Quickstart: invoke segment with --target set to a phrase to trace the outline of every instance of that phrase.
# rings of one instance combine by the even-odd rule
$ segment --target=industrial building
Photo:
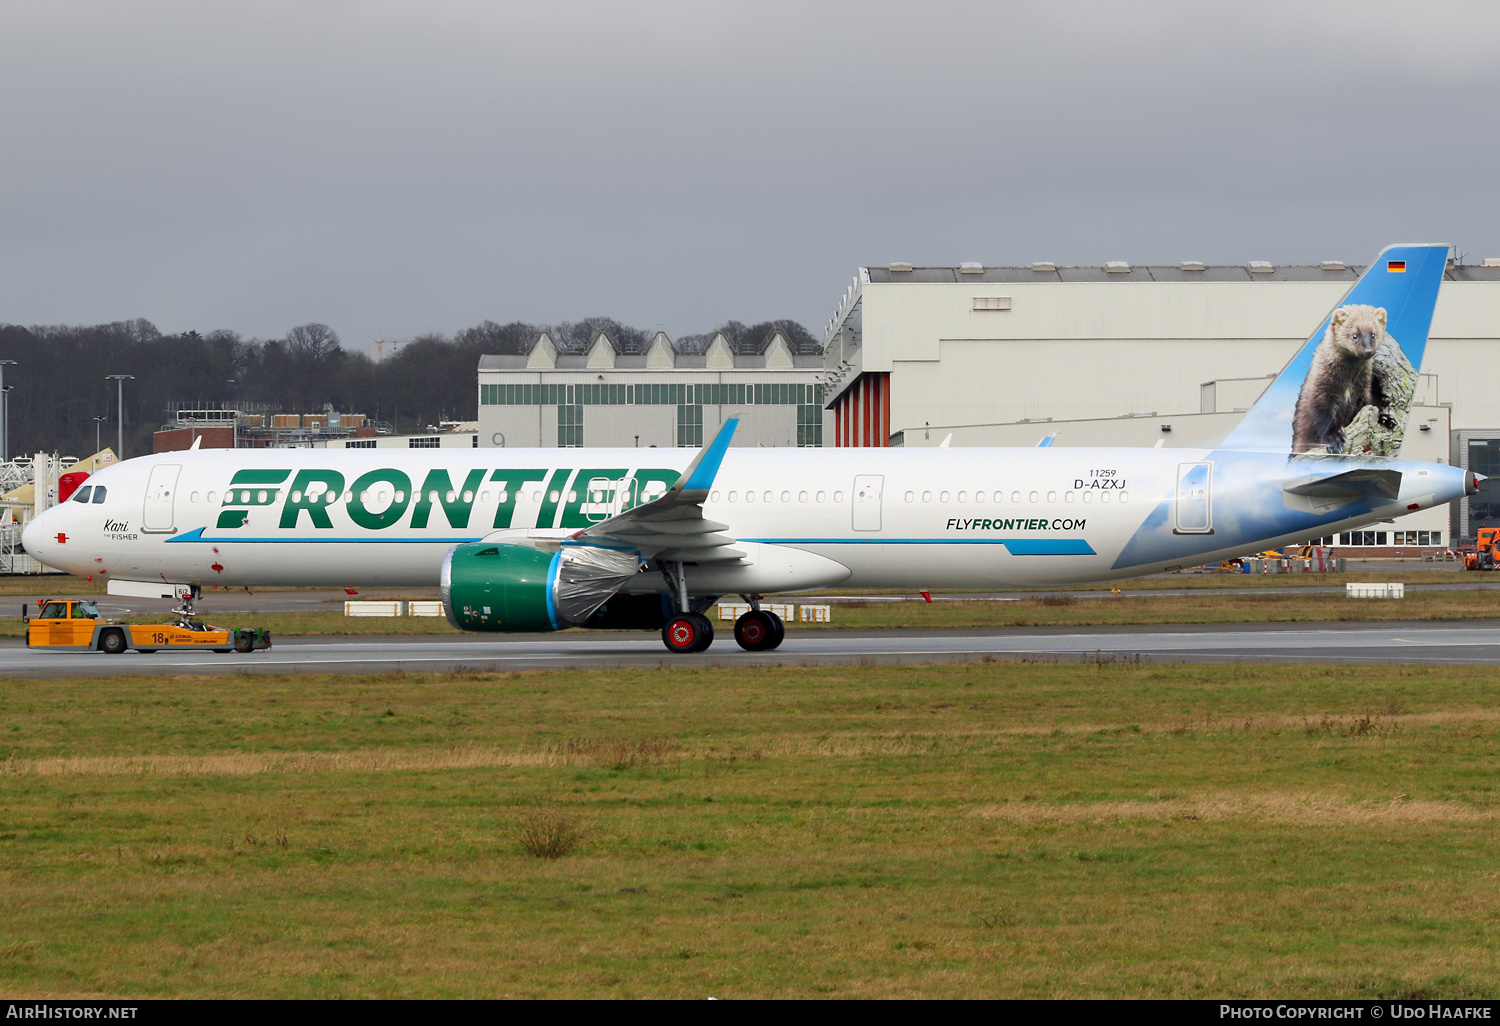
[[[1067,267],[1044,262],[1022,267],[889,265],[861,268],[825,329],[825,404],[833,422],[830,443],[838,446],[942,445],[1030,446],[1048,437],[1056,446],[1201,446],[1223,438],[1364,270],[1332,260],[1317,265],[1277,266],[1265,261],[1221,267],[1192,261],[1170,266],[1139,266],[1117,260],[1096,266]],[[1500,258],[1477,265],[1451,261],[1438,300],[1402,457],[1500,470],[1500,392],[1488,370],[1500,349]],[[1500,505],[1482,493],[1447,510],[1426,511],[1341,542],[1394,553],[1399,547],[1444,545],[1487,522],[1500,524]]]
[[[283,413],[265,404],[241,403],[232,408],[216,403],[176,403],[166,410],[162,428],[154,433],[153,451],[157,453],[186,450],[193,447],[208,448],[325,447],[331,440],[354,439],[374,439],[377,433],[390,433],[389,425],[374,425],[364,414],[340,413],[328,405],[322,413],[312,414]]]
[[[773,332],[759,353],[736,353],[723,333],[716,334],[702,353],[680,352],[664,332],[656,333],[645,353],[623,354],[608,335],[601,331],[585,353],[562,353],[548,333],[542,332],[525,355],[483,355],[478,366],[478,444],[482,447],[667,447],[703,445],[730,416],[741,420],[732,444],[739,446],[822,446],[824,439],[823,368],[821,356],[795,354],[785,337]]]

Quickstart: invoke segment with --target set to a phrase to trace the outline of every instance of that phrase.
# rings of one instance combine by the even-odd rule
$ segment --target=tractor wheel
[[[238,653],[244,654],[252,651],[254,646],[253,638],[247,633],[241,632],[237,632],[234,637],[234,650]]]
[[[126,639],[123,631],[111,630],[103,633],[100,639],[100,649],[107,654],[123,654],[127,649]]]

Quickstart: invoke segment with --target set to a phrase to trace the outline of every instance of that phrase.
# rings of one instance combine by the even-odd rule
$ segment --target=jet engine
[[[441,591],[445,615],[456,628],[468,631],[513,632],[553,631],[586,624],[637,572],[641,562],[637,550],[566,543],[556,552],[519,544],[475,542],[457,545],[446,553],[441,569]]]

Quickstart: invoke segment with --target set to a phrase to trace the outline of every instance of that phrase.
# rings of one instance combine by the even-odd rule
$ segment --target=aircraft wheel
[[[776,649],[781,645],[785,637],[785,626],[784,622],[780,616],[767,610],[767,614],[772,621],[775,633],[773,641],[768,647],[770,649]]]
[[[733,634],[738,645],[747,651],[760,651],[775,648],[780,639],[776,627],[777,618],[772,614],[763,610],[750,610],[736,620]]]
[[[678,654],[688,654],[706,650],[713,641],[713,625],[704,615],[694,613],[676,614],[669,618],[662,628],[662,639],[668,650]]]
[[[117,630],[103,632],[100,641],[100,649],[107,654],[122,654],[128,649],[124,633]]]

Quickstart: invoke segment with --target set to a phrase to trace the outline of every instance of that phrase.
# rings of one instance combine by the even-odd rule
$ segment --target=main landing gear
[[[713,623],[705,616],[699,613],[677,613],[667,620],[662,629],[662,639],[668,650],[678,654],[687,654],[704,651],[711,645],[714,635]]]
[[[734,632],[736,642],[746,651],[767,651],[779,647],[785,636],[785,628],[782,619],[770,611],[754,608],[760,603],[752,598],[752,609],[739,617],[735,623]]]
[[[659,566],[667,583],[669,592],[677,612],[667,617],[662,629],[662,639],[667,650],[676,654],[687,654],[705,651],[712,643],[715,634],[712,622],[700,612],[693,611],[687,589],[684,569],[680,562],[664,561]]]
[[[705,651],[714,641],[714,626],[707,616],[695,610],[686,589],[685,575],[681,563],[666,561],[659,565],[668,586],[668,592],[677,611],[668,617],[662,627],[662,640],[667,650],[679,655]],[[742,596],[751,608],[736,620],[734,627],[735,642],[743,649],[753,652],[775,650],[785,638],[785,627],[781,618],[771,611],[762,609],[757,595]]]

